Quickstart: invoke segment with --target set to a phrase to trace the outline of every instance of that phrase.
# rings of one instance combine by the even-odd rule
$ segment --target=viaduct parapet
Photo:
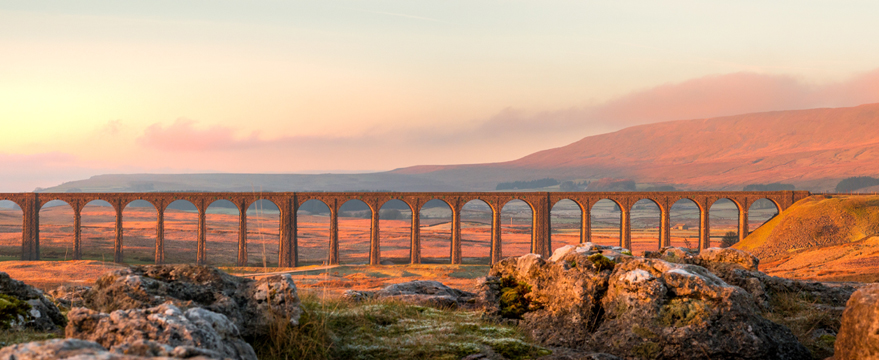
[[[708,212],[712,204],[721,199],[728,199],[735,203],[739,212],[739,236],[742,240],[748,233],[748,209],[756,200],[769,199],[782,212],[796,202],[811,195],[808,191],[780,191],[776,192],[277,192],[261,193],[239,192],[213,192],[86,193],[0,193],[0,200],[9,200],[20,206],[23,212],[21,260],[40,260],[39,210],[48,202],[58,200],[68,203],[74,211],[74,234],[73,259],[81,259],[81,214],[83,207],[91,201],[100,200],[110,203],[115,211],[115,223],[114,262],[124,262],[123,243],[122,210],[132,201],[143,200],[151,203],[157,211],[155,262],[160,264],[165,262],[164,235],[164,213],[170,203],[179,200],[189,201],[198,209],[197,264],[207,264],[206,229],[206,209],[214,202],[224,200],[232,202],[239,210],[238,263],[241,267],[247,264],[247,208],[258,200],[270,200],[280,209],[279,266],[290,267],[298,265],[297,219],[296,213],[300,205],[310,200],[317,200],[326,204],[330,211],[329,253],[327,264],[339,264],[338,220],[340,207],[349,200],[361,200],[369,206],[371,213],[369,264],[376,265],[380,263],[379,224],[379,210],[388,201],[399,200],[407,204],[411,210],[410,263],[421,263],[420,210],[427,201],[439,200],[448,204],[452,211],[450,259],[454,265],[462,262],[461,239],[461,209],[467,202],[480,200],[489,206],[492,212],[490,262],[494,263],[502,259],[501,223],[500,218],[501,209],[509,201],[522,200],[532,208],[532,229],[531,252],[547,257],[551,254],[552,248],[550,211],[557,202],[567,199],[577,204],[581,211],[580,242],[589,242],[591,238],[591,209],[594,204],[605,199],[615,202],[621,210],[620,246],[631,248],[631,211],[634,204],[641,200],[650,200],[657,205],[661,213],[659,246],[670,246],[670,208],[679,200],[688,199],[698,206],[700,213],[699,250],[709,247],[710,226]]]

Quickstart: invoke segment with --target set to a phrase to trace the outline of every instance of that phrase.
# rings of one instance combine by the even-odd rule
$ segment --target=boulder
[[[348,290],[343,295],[350,300],[359,301],[370,299],[395,300],[422,305],[446,308],[454,308],[467,305],[474,302],[475,294],[449,287],[437,281],[422,280],[414,281],[390,285],[378,291],[362,291]]]
[[[731,285],[704,267],[692,264],[628,256],[618,249],[586,244],[554,253],[549,262],[535,255],[504,259],[493,266],[487,279],[480,283],[479,300],[488,304],[485,309],[487,316],[495,318],[518,318],[519,325],[544,346],[568,348],[612,354],[623,358],[654,359],[806,359],[811,357],[809,352],[788,329],[762,317],[752,294],[737,286]]]
[[[841,326],[834,345],[834,359],[839,360],[879,359],[879,285],[870,285],[855,291],[848,301],[842,317]]]
[[[708,248],[703,250],[695,256],[697,264],[708,263],[717,264],[719,263],[736,265],[746,270],[758,271],[759,259],[753,255],[745,251],[732,248]]]
[[[112,352],[95,342],[77,339],[53,339],[44,341],[17,344],[0,349],[0,360],[53,360],[57,359],[86,360],[167,360],[184,358],[192,360],[206,360],[212,358],[199,355],[178,357],[162,355],[153,355],[147,352],[142,354],[126,353],[116,351]]]
[[[212,267],[187,265],[148,265],[117,270],[99,278],[94,286],[82,295],[84,306],[104,313],[122,309],[143,309],[170,302],[181,308],[199,307],[224,315],[236,325],[244,337],[262,336],[276,315],[288,319],[291,324],[297,325],[302,311],[296,286],[289,274],[273,275],[254,280],[233,276]]]
[[[13,279],[6,273],[0,271],[0,309],[0,327],[20,326],[40,331],[51,331],[64,326],[66,322],[64,317],[56,305],[44,296],[42,291],[20,281]],[[21,304],[22,301],[27,305]]]
[[[185,312],[169,302],[152,308],[144,309],[117,310],[107,314],[84,308],[74,308],[68,314],[69,321],[64,334],[69,338],[92,341],[114,352],[144,356],[166,356],[184,358],[196,356],[220,359],[224,358],[257,360],[254,349],[239,337],[239,332],[235,324],[223,315],[200,308],[189,308]]]
[[[91,288],[87,286],[81,286],[63,285],[48,292],[49,297],[54,301],[57,306],[69,309],[75,307],[84,307],[84,301],[83,297]]]

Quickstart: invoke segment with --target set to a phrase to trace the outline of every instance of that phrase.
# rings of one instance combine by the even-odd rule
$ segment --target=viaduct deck
[[[670,208],[675,202],[687,198],[698,206],[700,213],[699,249],[708,248],[710,227],[708,211],[712,204],[721,199],[730,199],[739,209],[739,235],[742,240],[748,233],[748,209],[756,200],[769,199],[782,212],[796,202],[811,195],[808,191],[778,191],[774,192],[266,192],[262,193],[242,192],[57,193],[0,193],[0,200],[9,200],[20,206],[23,212],[21,260],[40,260],[39,211],[48,202],[58,200],[67,202],[74,210],[74,259],[81,259],[81,213],[84,206],[91,201],[100,200],[110,203],[115,211],[114,262],[124,262],[123,243],[122,212],[126,205],[136,200],[145,200],[157,209],[155,263],[164,263],[164,213],[169,204],[177,200],[189,200],[198,210],[197,263],[207,263],[205,210],[215,201],[226,200],[235,204],[239,211],[238,264],[242,266],[247,263],[247,208],[256,201],[269,200],[279,207],[280,213],[279,267],[298,266],[297,220],[296,213],[300,205],[310,200],[319,200],[330,208],[330,227],[328,264],[339,264],[338,218],[341,205],[350,200],[360,200],[367,204],[371,211],[369,262],[374,265],[380,264],[379,230],[379,210],[387,201],[400,200],[407,204],[412,211],[410,263],[421,263],[420,218],[419,210],[430,200],[441,200],[452,209],[451,263],[461,264],[461,209],[468,201],[481,200],[492,209],[491,243],[490,258],[492,263],[500,261],[502,252],[500,211],[508,201],[521,200],[530,206],[533,214],[531,252],[549,257],[552,249],[550,210],[559,201],[567,199],[576,203],[581,211],[580,242],[591,241],[591,208],[597,202],[604,199],[613,201],[621,208],[620,246],[631,248],[631,208],[639,200],[650,200],[658,206],[661,212],[660,233],[660,246],[668,246],[670,242]]]

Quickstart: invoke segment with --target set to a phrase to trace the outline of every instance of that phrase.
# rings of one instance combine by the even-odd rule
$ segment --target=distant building
[[[688,230],[690,229],[689,225],[683,224],[675,224],[677,225],[673,226],[673,229],[678,230]]]

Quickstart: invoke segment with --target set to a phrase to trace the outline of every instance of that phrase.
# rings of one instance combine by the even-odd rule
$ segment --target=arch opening
[[[591,213],[591,242],[601,245],[612,246],[617,246],[621,244],[620,232],[621,230],[621,220],[622,210],[618,203],[609,199],[603,199],[598,201],[592,206]]]
[[[468,202],[463,205],[461,211],[461,237],[462,259],[462,264],[490,264],[492,218],[493,210],[489,204],[482,200],[475,199]]]
[[[205,210],[206,223],[205,258],[206,264],[218,266],[233,266],[237,264],[237,256],[239,224],[239,209],[233,202],[223,199],[219,199],[209,204]]]
[[[728,247],[738,242],[739,238],[738,234],[739,228],[739,206],[733,201],[725,197],[714,202],[710,207],[708,212],[709,216],[710,231],[709,242],[709,247]]]
[[[92,200],[83,207],[81,213],[81,245],[82,259],[87,260],[97,260],[109,262],[114,261],[115,247],[115,225],[116,215],[115,210],[109,202],[102,200]],[[74,235],[71,230],[71,237]],[[125,244],[123,240],[123,250]]]
[[[763,198],[752,203],[748,211],[748,226],[749,232],[755,231],[778,215],[780,213],[779,208],[776,203],[771,200]]]
[[[407,203],[398,199],[393,199],[384,203],[379,210],[379,234],[380,254],[381,264],[385,265],[396,264],[408,264],[410,261],[410,252],[411,218],[412,214],[411,209]]]
[[[61,200],[53,200],[48,202],[41,207],[39,212],[40,250],[40,259],[52,261],[57,260],[68,260],[73,259],[74,241],[74,214],[72,206],[66,202]]]
[[[341,264],[369,264],[370,237],[372,212],[370,207],[363,201],[355,199],[351,199],[342,204],[339,208],[338,225],[339,259]]]
[[[502,258],[525,255],[532,252],[533,211],[531,206],[523,200],[512,200],[503,205],[501,212],[501,222]]]
[[[450,205],[443,200],[433,199],[424,204],[419,211],[420,221],[421,257],[422,263],[426,264],[435,263],[441,263],[446,264],[451,263],[451,239],[452,211]]]
[[[280,209],[272,200],[262,199],[255,201],[249,205],[246,211],[247,217],[247,266],[252,267],[260,267],[265,268],[278,266],[279,256],[280,234]]]
[[[164,212],[164,239],[165,263],[174,264],[197,264],[198,216],[198,210],[196,206],[187,200],[176,200],[167,205]]]
[[[314,265],[328,265],[329,252],[330,208],[323,202],[314,198],[303,203],[298,207],[296,215],[297,219],[297,233],[299,264],[301,266]]]
[[[630,218],[632,237],[632,249],[629,249],[636,255],[642,255],[646,251],[657,251],[661,248],[660,241],[660,229],[662,218],[661,210],[658,204],[654,201],[650,199],[641,199],[632,206]]]
[[[23,211],[15,202],[8,200],[0,200],[0,261],[11,260],[20,260],[22,255],[22,237]]]
[[[699,249],[699,237],[701,218],[701,214],[700,209],[696,202],[690,199],[681,199],[674,203],[669,210],[670,222],[670,246]]]
[[[129,264],[151,264],[155,263],[155,249],[157,218],[157,212],[155,206],[150,202],[143,200],[136,200],[124,205],[122,218],[123,226],[123,251],[125,262]]]
[[[563,199],[554,204],[550,211],[550,230],[552,251],[566,245],[577,245],[580,241],[580,236],[582,217],[582,210],[579,204],[572,200],[568,199]]]

